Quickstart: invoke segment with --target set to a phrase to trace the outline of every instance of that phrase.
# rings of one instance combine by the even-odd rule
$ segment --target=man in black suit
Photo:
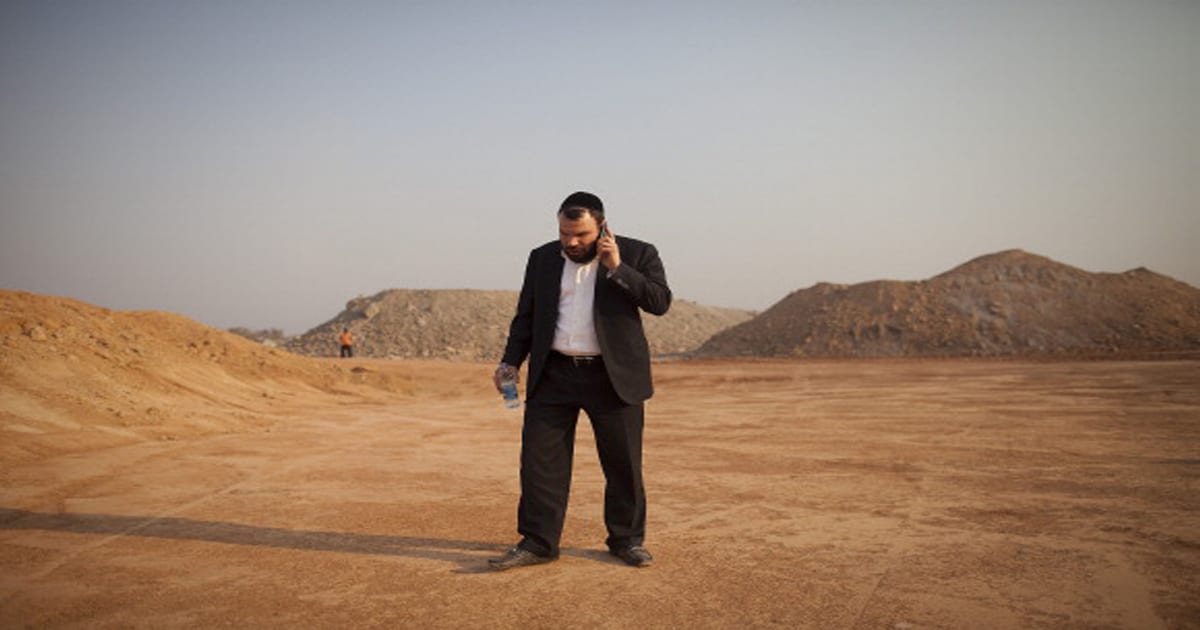
[[[578,192],[568,195],[558,210],[559,238],[530,252],[516,313],[512,321],[504,356],[494,376],[498,390],[502,376],[513,376],[527,357],[529,362],[521,451],[521,495],[518,511],[519,543],[499,558],[488,561],[498,570],[549,562],[557,558],[568,499],[576,426],[580,410],[588,413],[606,481],[604,513],[609,551],[631,566],[646,567],[654,561],[644,546],[646,505],[642,474],[643,402],[653,394],[648,344],[642,327],[640,310],[659,316],[668,310],[672,297],[661,260],[654,245],[608,232],[602,201],[592,193]]]

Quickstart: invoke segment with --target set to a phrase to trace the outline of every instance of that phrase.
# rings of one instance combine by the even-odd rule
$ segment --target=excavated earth
[[[641,570],[623,566],[603,551],[603,484],[586,420],[582,421],[562,558],[552,564],[495,574],[485,563],[515,541],[520,413],[503,409],[490,383],[491,362],[308,358],[266,347],[168,313],[110,311],[67,299],[0,290],[0,628],[345,627],[384,628],[1200,628],[1200,361],[1114,361],[938,359],[779,360],[714,359],[656,361],[657,395],[649,402],[644,461],[649,503],[648,541],[657,564]]]
[[[498,360],[502,354],[510,323],[515,311],[518,295],[515,291],[454,290],[412,290],[393,289],[348,301],[345,309],[332,319],[284,343],[286,349],[309,356],[338,356],[337,337],[344,328],[354,334],[357,354],[366,357],[391,358],[435,358],[465,360]],[[747,320],[755,314],[751,311],[706,306],[676,298],[667,314],[661,317],[644,315],[643,320],[652,353],[657,356],[684,354],[693,351],[718,331]]]
[[[915,282],[877,281],[851,285],[820,284],[794,292],[753,319],[717,333],[697,350],[701,356],[816,357],[980,356],[1134,357],[1167,354],[1200,356],[1200,289],[1142,268],[1118,274],[1088,272],[1019,250],[1010,250],[977,258],[931,279]]]

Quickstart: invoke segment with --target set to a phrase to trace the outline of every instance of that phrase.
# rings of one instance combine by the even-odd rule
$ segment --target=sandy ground
[[[416,394],[383,400],[315,393],[289,403],[297,412],[272,426],[96,449],[5,466],[0,476],[0,627],[160,627],[897,628],[1200,628],[1200,362],[893,361],[667,362],[656,366],[659,395],[649,403],[645,463],[649,497],[649,547],[659,560],[652,569],[630,569],[603,553],[602,481],[586,421],[581,422],[572,500],[560,562],[496,574],[485,563],[514,541],[520,413],[505,410],[487,386],[490,365],[360,361],[368,370],[418,373]]]

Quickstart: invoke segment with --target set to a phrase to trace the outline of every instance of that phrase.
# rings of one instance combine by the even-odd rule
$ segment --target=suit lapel
[[[550,258],[547,264],[543,265],[543,276],[542,281],[543,291],[548,309],[551,305],[556,314],[561,291],[562,275],[565,261],[561,254],[557,250]]]
[[[602,264],[598,264],[594,276],[593,320],[598,343],[602,354],[608,354],[609,345],[606,336],[606,328],[603,324],[603,317],[601,305],[606,298],[609,282],[606,278],[607,270]]]
[[[603,265],[598,263],[594,276],[595,287],[594,291],[593,312],[595,317],[599,317],[599,306],[606,293],[608,282],[606,278],[607,270]]]

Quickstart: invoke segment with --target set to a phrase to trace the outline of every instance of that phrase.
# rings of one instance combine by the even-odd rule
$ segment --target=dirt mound
[[[300,357],[198,323],[177,314],[147,311],[125,312],[105,309],[70,299],[0,289],[0,463],[7,464],[57,454],[151,439],[169,440],[185,436],[266,427],[283,419],[308,396],[398,394],[412,387],[405,379],[366,368]]]
[[[850,285],[821,284],[794,292],[752,320],[717,334],[700,348],[697,354],[711,356],[815,356],[840,357],[924,356],[1117,355],[1200,351],[1200,290],[1143,268],[1120,273],[1092,273],[1019,250],[1010,250],[977,258],[931,279],[913,282],[879,281]]]
[[[337,337],[343,328],[349,328],[355,336],[355,351],[357,356],[387,358],[437,358],[457,360],[496,360],[502,353],[518,296],[516,291],[453,290],[413,290],[394,289],[348,301],[345,309],[334,318],[307,332],[291,339],[283,347],[308,356],[337,356]],[[643,316],[651,351],[658,356],[692,351],[716,332],[750,318],[754,313],[747,311],[709,307],[684,300],[676,300],[667,314],[662,317]]]
[[[643,320],[651,352],[656,356],[687,354],[693,352],[712,336],[720,331],[749,320],[755,315],[754,311],[706,306],[685,300],[675,299],[667,314],[661,317],[644,316]]]

